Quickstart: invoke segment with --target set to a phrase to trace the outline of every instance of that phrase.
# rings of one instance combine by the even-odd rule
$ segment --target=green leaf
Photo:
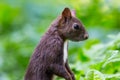
[[[104,75],[100,72],[96,70],[92,70],[88,71],[88,73],[86,75],[86,80],[105,80],[105,79]]]

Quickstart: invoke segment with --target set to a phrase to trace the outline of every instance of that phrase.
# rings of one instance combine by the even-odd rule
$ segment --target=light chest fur
[[[63,52],[63,59],[64,63],[66,63],[68,55],[68,43],[67,39],[64,43]]]

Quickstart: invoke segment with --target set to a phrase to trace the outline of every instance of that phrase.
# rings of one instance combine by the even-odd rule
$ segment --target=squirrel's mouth
[[[80,42],[78,41],[83,41],[88,39],[88,37],[86,38],[78,38],[70,39],[71,41]]]
[[[90,37],[89,36],[86,32],[86,34],[80,35],[73,37],[75,36],[71,37],[66,38],[69,39],[69,40],[77,42],[86,40]]]

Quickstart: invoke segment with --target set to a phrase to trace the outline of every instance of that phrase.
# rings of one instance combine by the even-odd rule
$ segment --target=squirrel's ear
[[[71,18],[71,12],[69,8],[65,8],[62,13],[62,17],[65,18]]]
[[[72,16],[76,17],[76,11],[75,10],[71,10],[71,12]]]

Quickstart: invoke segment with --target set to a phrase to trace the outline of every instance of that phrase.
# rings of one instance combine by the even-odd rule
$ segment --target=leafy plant
[[[86,54],[87,56],[90,60],[89,60],[86,62],[80,61],[82,60],[77,60],[76,64],[74,63],[75,64],[71,64],[71,66],[73,69],[76,75],[77,79],[77,80],[81,79],[79,80],[115,80],[113,79],[118,80],[120,79],[120,33],[117,35],[110,35],[111,37],[109,38],[113,39],[107,43],[100,43],[90,46],[92,47],[88,49],[86,48],[82,54]],[[79,73],[83,72],[82,73],[82,74]]]

